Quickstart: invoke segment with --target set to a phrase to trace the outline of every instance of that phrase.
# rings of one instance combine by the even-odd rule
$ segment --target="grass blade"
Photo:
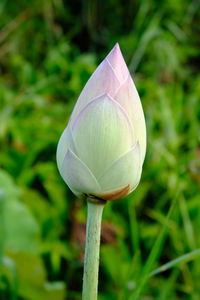
[[[200,256],[200,248],[195,250],[194,250],[175,259],[161,266],[150,273],[149,276],[150,277],[154,276],[167,270],[175,266],[180,263],[187,262],[193,260],[197,257]]]
[[[163,243],[166,232],[171,215],[175,205],[176,201],[174,200],[171,205],[169,211],[167,215],[165,224],[164,224],[160,233],[152,249],[148,258],[141,274],[139,283],[134,293],[129,298],[129,300],[137,300],[142,291],[142,290],[146,283],[149,277],[149,273],[152,267],[159,255],[162,244]]]

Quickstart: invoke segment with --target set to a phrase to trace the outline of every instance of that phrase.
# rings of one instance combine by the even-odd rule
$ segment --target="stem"
[[[97,300],[98,288],[98,281],[99,259],[100,237],[101,230],[101,226],[102,214],[105,203],[96,199],[94,202],[88,199],[88,213],[87,218],[86,239],[84,265],[83,287],[82,300]]]

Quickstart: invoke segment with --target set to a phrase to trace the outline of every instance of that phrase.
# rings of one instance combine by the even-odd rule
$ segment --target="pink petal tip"
[[[128,69],[125,62],[122,54],[118,43],[116,43],[112,50],[110,52],[107,56],[106,58],[115,72],[116,75],[119,81],[122,82],[126,79],[129,73]]]

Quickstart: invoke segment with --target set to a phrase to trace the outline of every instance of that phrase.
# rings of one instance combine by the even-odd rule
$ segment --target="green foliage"
[[[200,9],[199,0],[141,1],[82,1],[41,0],[19,1],[1,0],[0,5],[0,199],[0,300],[42,300],[47,297],[51,300],[77,300],[81,298],[84,235],[85,229],[86,205],[72,195],[61,179],[56,167],[55,156],[57,142],[68,120],[81,89],[97,65],[118,40],[131,71],[142,101],[147,123],[148,149],[141,182],[136,191],[125,199],[107,204],[104,213],[102,237],[99,295],[100,300],[154,299],[158,300],[177,299],[198,300],[200,293],[199,283],[200,271],[199,249],[200,245],[200,149],[200,114],[199,35]]]

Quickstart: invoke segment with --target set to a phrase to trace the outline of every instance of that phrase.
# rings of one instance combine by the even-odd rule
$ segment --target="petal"
[[[119,189],[110,191],[105,193],[97,194],[95,196],[101,199],[105,200],[109,200],[111,201],[121,199],[128,195],[130,192],[130,186],[128,185],[124,187]]]
[[[104,173],[101,177],[97,179],[101,187],[102,191],[104,191],[104,193],[108,193],[108,191],[111,191],[119,189],[123,187],[130,186],[130,190],[133,190],[136,185],[137,187],[138,181],[139,183],[141,173],[140,170],[141,170],[140,151],[139,143],[137,143],[132,149],[121,157],[110,166]]]
[[[72,124],[74,122],[73,121],[82,109],[89,103],[96,98],[104,94],[108,94],[111,96],[115,94],[120,85],[120,83],[114,71],[109,62],[105,59],[98,67],[86,84],[84,88],[79,97],[72,114],[71,119]]]
[[[127,80],[123,83],[119,89],[114,97],[114,98],[124,109],[126,111],[134,129],[136,140],[138,140],[140,145],[142,163],[144,160],[144,158],[146,150],[146,129],[144,115],[140,99],[137,91],[131,76],[128,76]]]
[[[70,149],[76,153],[74,144],[73,139],[70,128],[70,126],[67,126],[63,132],[60,138],[58,143],[56,156],[58,168],[60,170],[61,167],[66,154],[69,148]]]
[[[70,150],[69,149],[67,153],[65,156],[60,172],[63,179],[72,191],[76,194],[92,194],[97,193],[100,191],[100,187],[97,181],[91,172],[85,164]]]
[[[130,122],[126,114],[116,102],[106,95],[104,95],[90,103],[78,116],[72,128],[72,133],[77,151],[77,155],[88,167],[96,178],[102,174],[109,165],[110,165],[123,154],[133,147],[134,138]]]
[[[129,75],[129,71],[127,67],[121,52],[120,48],[118,44],[116,44],[114,48],[111,51],[106,58],[109,62],[114,70],[116,75],[120,82],[120,83],[124,81],[127,77]]]

